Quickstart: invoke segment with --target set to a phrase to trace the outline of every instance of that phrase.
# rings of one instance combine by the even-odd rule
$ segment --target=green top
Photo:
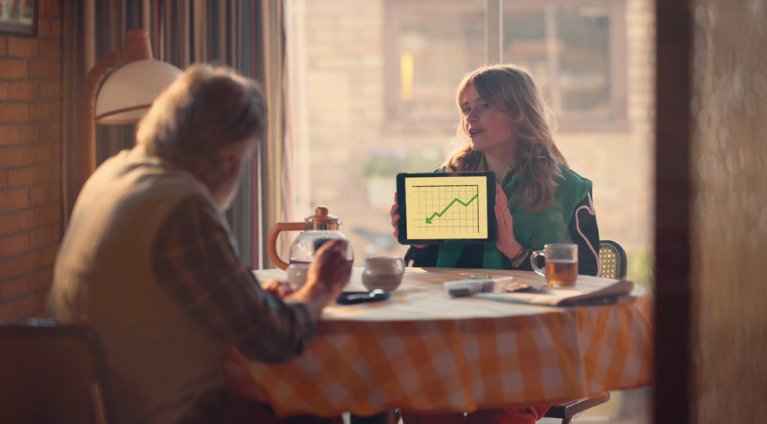
[[[533,212],[524,210],[517,210],[512,212],[515,239],[526,249],[533,250],[542,249],[544,244],[561,242],[566,241],[568,234],[568,227],[577,206],[590,191],[592,186],[591,181],[582,177],[565,166],[560,166],[562,176],[557,178],[558,186],[556,196],[549,206],[542,210]],[[436,267],[455,267],[466,244],[461,242],[446,241],[439,245],[438,254],[436,262]],[[483,252],[483,268],[492,269],[503,269],[503,254],[497,249],[495,242],[485,242]],[[506,195],[510,197],[514,187],[519,183],[518,175],[514,175],[510,178],[504,178],[501,184]],[[487,170],[484,159],[475,170],[480,171]],[[445,173],[444,167],[434,172]]]

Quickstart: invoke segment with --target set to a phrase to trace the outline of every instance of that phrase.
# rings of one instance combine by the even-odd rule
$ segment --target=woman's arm
[[[496,197],[495,212],[497,223],[498,238],[497,238],[496,247],[505,258],[509,259],[512,263],[516,264],[518,259],[524,255],[526,250],[516,239],[514,235],[514,227],[513,218],[508,208],[508,199],[500,184],[496,184]],[[514,269],[518,266],[514,264]]]
[[[569,225],[569,234],[574,243],[578,245],[578,263],[579,274],[588,275],[598,275],[599,271],[599,233],[596,216],[590,192],[577,206]]]

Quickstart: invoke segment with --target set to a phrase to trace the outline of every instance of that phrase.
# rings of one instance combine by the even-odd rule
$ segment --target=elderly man
[[[318,252],[305,285],[293,293],[282,292],[275,283],[261,287],[247,267],[239,261],[228,226],[220,214],[228,208],[237,189],[245,162],[265,132],[266,105],[259,85],[227,68],[193,65],[159,96],[138,128],[136,146],[107,160],[89,179],[80,193],[57,257],[49,306],[52,316],[64,322],[89,324],[100,336],[106,349],[117,422],[214,422],[274,419],[267,407],[238,400],[225,391],[222,361],[233,348],[248,358],[264,361],[282,361],[301,354],[312,335],[323,307],[338,296],[350,277],[351,265],[346,261],[341,241],[327,242]]]

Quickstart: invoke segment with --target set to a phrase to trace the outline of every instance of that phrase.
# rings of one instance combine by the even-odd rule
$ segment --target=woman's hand
[[[508,199],[503,190],[500,184],[496,184],[496,196],[495,213],[498,225],[498,235],[496,245],[499,251],[509,258],[513,258],[523,251],[523,247],[519,244],[515,238],[513,228],[513,218],[508,208]]]
[[[399,206],[396,191],[394,197],[394,203],[391,207],[390,210],[391,224],[393,228],[393,234],[396,239],[399,235],[398,223],[400,219]]]
[[[293,287],[290,283],[285,281],[274,280],[261,285],[262,289],[273,296],[279,298],[283,298],[289,295],[295,291]]]
[[[398,227],[398,223],[401,218],[399,212],[399,205],[397,199],[397,195],[395,192],[394,199],[394,203],[390,209],[391,223],[394,230],[393,233],[395,239],[398,239],[399,233]],[[414,244],[411,246],[418,248],[424,248],[428,246],[425,244]]]

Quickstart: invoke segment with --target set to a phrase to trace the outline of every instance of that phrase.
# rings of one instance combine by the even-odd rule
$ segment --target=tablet
[[[451,173],[401,173],[397,175],[397,198],[400,216],[398,241],[402,244],[431,244],[451,240],[467,242],[479,242],[495,240],[496,236],[495,199],[495,175],[491,172],[455,172]]]

